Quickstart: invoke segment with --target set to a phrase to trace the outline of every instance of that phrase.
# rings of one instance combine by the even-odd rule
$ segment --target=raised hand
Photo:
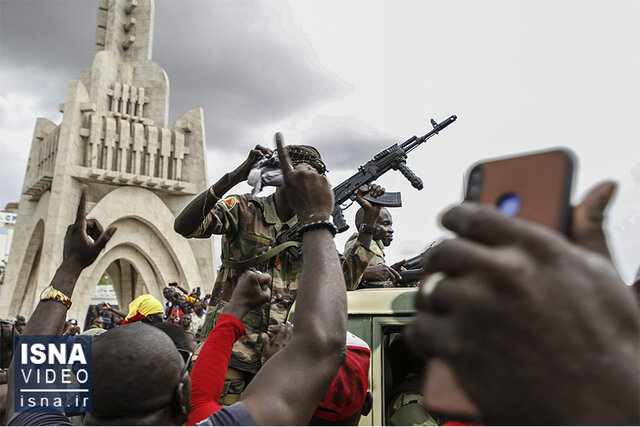
[[[239,319],[243,318],[245,314],[252,310],[269,301],[271,294],[270,283],[271,285],[271,277],[269,274],[251,271],[246,271],[238,280],[238,284],[234,290],[231,299],[228,304],[223,310],[224,313],[233,315]]]
[[[377,197],[385,193],[385,188],[375,184],[370,184],[359,187],[356,196],[356,202],[364,209],[364,223],[374,225],[378,217],[381,210],[381,206],[374,204],[362,197],[367,193],[374,197]]]
[[[402,260],[397,262],[391,265],[390,267],[396,271],[400,272],[401,271],[406,271],[407,269],[403,266],[406,264],[407,260],[405,259]]]
[[[293,335],[293,324],[287,322],[280,325],[277,333],[270,339],[266,333],[261,333],[261,339],[263,343],[262,356],[262,363],[264,364],[267,360],[288,345]]]
[[[288,153],[284,147],[283,138],[280,133],[276,133],[275,137],[279,161],[283,174],[284,182],[283,191],[292,209],[298,216],[299,222],[304,223],[329,219],[334,206],[334,201],[333,192],[326,178],[315,171],[300,165],[294,169],[291,163]]]
[[[67,324],[62,334],[63,336],[74,335],[76,334],[76,327],[75,325]]]
[[[431,293],[419,292],[416,301],[418,313],[408,332],[409,340],[416,351],[428,357],[435,356],[449,363],[464,389],[478,407],[488,424],[639,424],[638,402],[640,397],[640,312],[630,289],[623,283],[610,261],[597,253],[572,244],[564,237],[542,226],[505,216],[492,209],[465,203],[446,212],[442,218],[442,224],[460,236],[432,248],[425,254],[424,267],[429,273],[441,273],[443,277]]]
[[[94,262],[107,243],[116,231],[116,227],[112,227],[105,231],[99,222],[95,219],[86,220],[86,202],[88,189],[86,185],[83,185],[75,222],[68,227],[65,237],[63,256],[63,264],[82,269],[86,268]]]
[[[246,160],[234,170],[231,174],[233,176],[235,183],[246,181],[251,168],[255,163],[257,161],[263,157],[270,157],[273,151],[261,145],[256,145],[254,149],[251,150]]]

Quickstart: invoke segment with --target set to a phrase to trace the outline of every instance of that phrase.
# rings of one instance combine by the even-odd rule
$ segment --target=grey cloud
[[[277,15],[262,2],[157,2],[156,7],[156,26],[154,60],[167,70],[172,86],[171,116],[175,117],[181,112],[195,105],[202,106],[205,112],[208,147],[245,151],[247,143],[251,143],[256,130],[269,123],[306,113],[320,103],[343,96],[348,87],[321,64],[303,33],[292,25],[293,19],[287,9],[279,9]]]
[[[8,108],[17,107],[18,111],[25,103],[36,103],[31,107],[42,113],[44,117],[54,121],[59,115],[58,106],[65,101],[65,94],[67,82],[61,72],[51,72],[36,66],[25,64],[3,64],[0,73],[0,78],[2,82],[2,91],[4,96],[13,96],[20,105],[4,106],[0,113],[0,125],[4,130],[13,129],[17,126],[22,126],[23,122],[8,121],[6,118],[9,112]],[[23,117],[22,120],[28,120],[34,126],[36,117]]]
[[[0,181],[2,182],[2,186],[0,186],[0,210],[4,210],[5,205],[10,202],[18,202],[20,199],[20,189],[22,185],[24,175],[26,168],[26,163],[18,162],[16,156],[14,156],[11,162],[3,163],[3,165],[0,169]]]
[[[341,117],[319,116],[315,117],[309,130],[305,132],[304,143],[316,147],[321,153],[329,170],[352,170],[369,160],[380,151],[395,143],[402,142],[398,138],[382,133],[378,130],[352,117]]]
[[[244,150],[244,142],[255,137],[255,130],[268,123],[303,114],[319,104],[344,95],[348,89],[346,84],[321,65],[304,33],[296,26],[289,10],[280,3],[264,3],[249,1],[227,2],[191,1],[169,2],[157,1],[155,11],[153,60],[167,70],[171,84],[170,115],[172,119],[193,106],[204,107],[209,145],[235,149],[228,143],[238,141],[238,149]],[[28,76],[33,68],[46,72],[57,95],[46,98],[47,106],[53,109],[64,100],[64,89],[68,81],[75,78],[92,60],[98,1],[7,0],[0,3],[0,52],[3,68],[10,66]]]
[[[68,74],[67,79],[71,79],[90,63],[92,59],[97,15],[98,0],[68,1],[28,0],[2,0],[0,4],[0,53],[3,63],[38,66],[47,71],[64,72]]]
[[[166,70],[171,84],[170,115],[171,121],[190,107],[199,106],[204,108],[209,149],[217,148],[235,152],[246,151],[247,143],[253,144],[265,124],[305,114],[320,103],[343,96],[348,89],[346,84],[322,66],[303,32],[296,26],[290,11],[280,3],[187,1],[173,2],[156,1],[153,60]],[[43,116],[53,120],[58,117],[57,106],[63,102],[68,81],[75,78],[92,61],[98,1],[5,0],[0,3],[0,71],[4,93],[23,94],[35,101]],[[19,174],[17,180],[6,181],[1,200],[17,199],[22,172],[14,169],[10,174]],[[12,126],[0,111],[0,127],[7,132]],[[24,141],[1,141],[2,145],[19,143],[28,145],[30,138]],[[36,116],[26,118],[32,129]],[[25,159],[28,147],[18,151]]]
[[[166,70],[171,84],[170,112],[171,120],[190,107],[201,106],[204,110],[209,154],[243,153],[262,138],[262,128],[270,123],[294,117],[303,117],[320,104],[344,96],[350,88],[321,64],[303,32],[295,26],[289,11],[285,7],[275,11],[258,2],[217,2],[186,1],[182,2],[156,2],[153,60]],[[4,83],[14,91],[24,90],[41,97],[38,110],[52,112],[44,116],[50,119],[57,117],[57,105],[63,101],[67,82],[77,76],[91,61],[98,1],[81,2],[20,0],[1,2],[2,75],[10,76]],[[318,147],[324,155],[330,170],[352,170],[378,152],[399,140],[355,119],[317,116],[304,136],[304,142]],[[17,182],[10,185],[17,196],[19,187]],[[0,115],[0,126],[6,129],[7,124]],[[3,194],[2,199],[15,199]],[[36,117],[31,117],[29,122],[34,124]]]

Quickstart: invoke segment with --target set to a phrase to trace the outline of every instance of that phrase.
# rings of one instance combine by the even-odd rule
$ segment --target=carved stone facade
[[[173,231],[173,219],[193,197],[207,187],[205,136],[202,108],[193,108],[180,115],[171,128],[168,127],[169,82],[165,71],[151,60],[154,10],[153,0],[100,0],[94,60],[77,78],[69,83],[64,104],[59,105],[64,117],[59,126],[44,118],[37,118],[4,285],[0,289],[0,316],[29,315],[34,309],[41,291],[47,286],[62,260],[63,239],[68,225],[74,220],[82,182],[89,185],[88,217],[97,218],[104,227],[117,226],[118,230],[96,262],[84,271],[76,287],[69,318],[83,318],[100,277],[106,272],[112,280],[120,304],[123,308],[140,293],[150,293],[161,299],[161,288],[173,280],[188,288],[201,286],[207,289],[214,279],[214,255],[212,239],[188,241]]]

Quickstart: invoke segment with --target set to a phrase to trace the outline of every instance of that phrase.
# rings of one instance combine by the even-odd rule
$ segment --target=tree
[[[107,274],[103,274],[103,275],[99,281],[98,285],[112,285],[112,282],[110,278]]]

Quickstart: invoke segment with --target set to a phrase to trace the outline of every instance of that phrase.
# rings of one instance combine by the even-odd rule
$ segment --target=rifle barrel
[[[441,122],[434,125],[434,129],[426,134],[419,138],[415,137],[411,138],[400,146],[408,153],[424,142],[448,126],[452,123],[457,119],[457,115],[452,115],[446,119]]]

